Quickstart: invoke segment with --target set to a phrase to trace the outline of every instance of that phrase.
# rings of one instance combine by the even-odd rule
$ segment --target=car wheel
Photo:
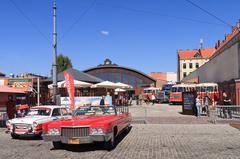
[[[113,136],[109,141],[105,141],[105,146],[104,144],[105,149],[109,151],[113,150],[116,146],[115,140],[115,136]]]
[[[11,133],[11,137],[14,139],[17,139],[21,136],[14,133]]]
[[[60,149],[64,148],[64,144],[61,142],[53,142],[55,141],[52,142],[54,149]]]

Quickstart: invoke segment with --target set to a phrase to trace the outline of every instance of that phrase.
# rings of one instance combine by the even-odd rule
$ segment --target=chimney
[[[215,49],[219,48],[218,47],[217,43],[215,43]]]
[[[225,41],[227,39],[228,35],[229,34],[225,34]]]
[[[217,45],[219,47],[221,43],[220,40],[218,40]]]
[[[240,18],[237,23],[237,27],[240,28]]]

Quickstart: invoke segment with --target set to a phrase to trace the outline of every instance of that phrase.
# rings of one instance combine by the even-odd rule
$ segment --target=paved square
[[[72,146],[65,148],[68,150],[53,150],[51,143],[48,143],[41,140],[12,140],[9,134],[5,134],[3,130],[0,133],[0,145],[1,143],[0,156],[1,159],[20,159],[24,158],[29,159],[37,158],[48,159],[54,158],[65,159],[73,159],[77,158],[92,159],[100,158],[105,159],[131,159],[129,158],[138,159],[177,159],[181,158],[186,159],[198,158],[203,159],[210,158],[217,159],[238,159],[240,155],[239,147],[240,149],[240,133],[238,129],[233,128],[228,125],[198,124],[194,125],[192,124],[188,125],[180,124],[134,124],[129,134],[122,139],[122,140],[113,151],[109,152],[105,150],[99,145],[92,145]]]

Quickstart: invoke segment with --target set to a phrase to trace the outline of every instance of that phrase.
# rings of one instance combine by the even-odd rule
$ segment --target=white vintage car
[[[7,121],[6,123],[8,131],[10,132],[13,139],[16,139],[23,135],[26,136],[41,136],[42,132],[42,128],[43,124],[45,124],[54,120],[56,120],[69,116],[69,112],[66,107],[60,106],[54,106],[49,105],[47,106],[38,106],[32,107],[26,116],[21,118],[15,118]]]

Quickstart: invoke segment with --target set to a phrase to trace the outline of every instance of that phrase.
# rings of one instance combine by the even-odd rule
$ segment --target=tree
[[[72,62],[71,61],[68,57],[61,54],[60,53],[57,57],[57,71],[60,72],[61,72],[69,68],[72,68]]]

